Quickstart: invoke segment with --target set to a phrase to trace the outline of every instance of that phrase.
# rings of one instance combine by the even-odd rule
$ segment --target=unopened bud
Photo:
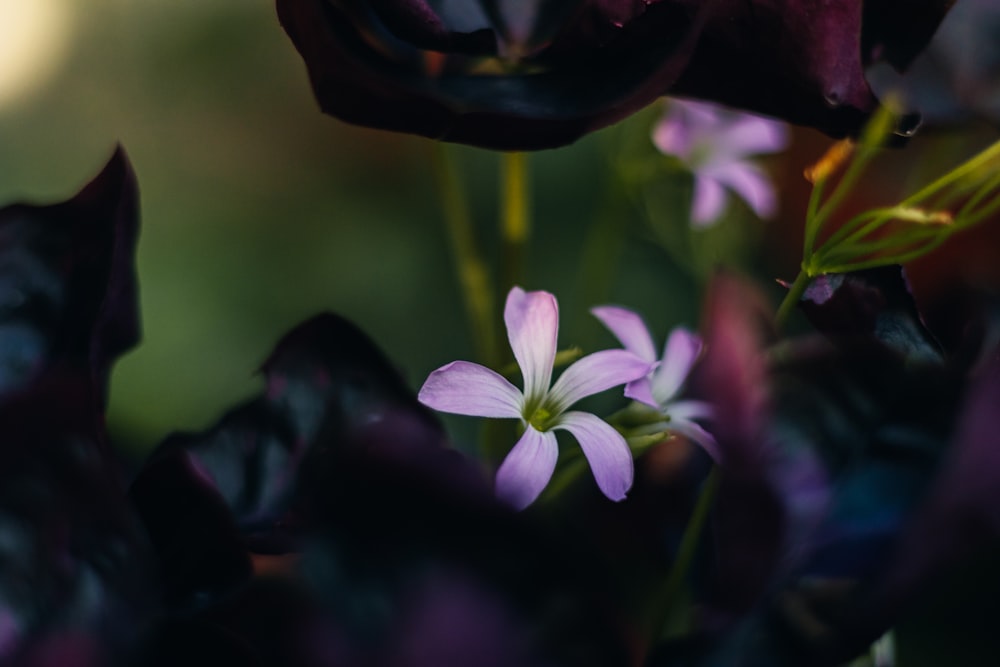
[[[820,160],[804,170],[804,176],[806,180],[813,184],[825,179],[838,170],[848,161],[853,154],[856,146],[855,142],[850,139],[843,139],[833,144],[827,151]]]

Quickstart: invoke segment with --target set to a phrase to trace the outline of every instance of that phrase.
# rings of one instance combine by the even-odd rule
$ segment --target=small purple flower
[[[677,157],[693,174],[695,179],[691,221],[698,227],[708,226],[719,220],[725,209],[727,189],[734,191],[762,218],[772,217],[777,212],[777,200],[769,177],[762,169],[747,158],[753,155],[781,152],[788,144],[787,128],[784,123],[749,114],[732,111],[707,103],[672,100],[653,132],[653,142],[661,152]]]
[[[646,325],[636,312],[617,306],[594,307],[591,312],[615,335],[628,351],[644,361],[654,364],[655,371],[629,382],[625,390],[626,396],[656,409],[664,416],[663,421],[651,424],[643,429],[651,433],[665,431],[682,435],[699,444],[714,460],[719,461],[721,457],[715,438],[694,420],[712,418],[712,407],[706,402],[694,400],[676,400],[687,378],[702,349],[700,337],[679,326],[672,331],[666,343],[662,357],[658,364],[653,340]]]
[[[568,430],[578,441],[590,465],[599,488],[610,500],[621,501],[633,483],[633,465],[631,452],[623,436],[596,415],[567,409],[580,399],[645,376],[652,365],[626,350],[606,350],[583,357],[567,368],[553,385],[551,381],[557,347],[558,305],[554,295],[543,291],[526,292],[515,286],[508,295],[504,315],[510,344],[524,379],[523,392],[495,371],[471,362],[456,361],[432,372],[419,392],[418,399],[433,409],[457,414],[496,418],[519,418],[524,428],[524,433],[502,463],[496,474],[496,492],[501,499],[518,509],[526,507],[536,499],[553,475],[558,455],[555,430]]]

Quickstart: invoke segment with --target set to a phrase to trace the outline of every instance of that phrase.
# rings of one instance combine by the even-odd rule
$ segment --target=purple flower
[[[779,152],[788,145],[787,129],[784,123],[749,114],[726,110],[711,104],[677,100],[672,100],[653,133],[653,140],[660,152],[677,157],[693,173],[695,181],[691,215],[694,225],[704,227],[716,222],[725,210],[727,188],[735,192],[762,218],[772,217],[778,208],[775,193],[768,175],[747,157],[754,155]]]
[[[651,368],[651,364],[624,350],[607,350],[588,355],[568,367],[555,383],[551,384],[558,332],[558,305],[554,295],[543,291],[527,292],[516,286],[508,294],[504,315],[510,344],[524,379],[524,391],[520,390],[496,372],[478,364],[461,361],[453,362],[431,373],[417,396],[421,402],[437,410],[458,414],[496,418],[519,418],[525,431],[496,472],[496,489],[499,497],[518,509],[526,507],[537,498],[553,475],[558,455],[555,430],[567,430],[578,440],[602,492],[613,501],[623,500],[633,481],[633,464],[630,450],[625,440],[615,429],[593,414],[567,409],[580,399],[645,376]]]
[[[663,421],[651,424],[645,429],[650,433],[664,431],[682,435],[701,445],[716,461],[721,459],[715,438],[695,421],[712,417],[712,407],[706,402],[694,400],[677,400],[687,378],[702,349],[702,341],[698,336],[683,328],[675,328],[668,337],[661,360],[657,358],[653,340],[647,327],[639,315],[630,310],[615,306],[600,306],[592,309],[592,313],[616,336],[626,349],[644,361],[652,363],[659,361],[652,372],[631,382],[626,386],[625,395],[658,410],[663,416]]]

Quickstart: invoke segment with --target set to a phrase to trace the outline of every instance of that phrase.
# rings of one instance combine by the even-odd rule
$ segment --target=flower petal
[[[535,500],[549,482],[555,469],[558,453],[558,447],[555,434],[550,431],[543,433],[528,425],[521,438],[508,454],[500,466],[496,474],[496,492],[499,499],[519,510],[525,508]]]
[[[664,412],[672,419],[694,420],[703,419],[710,419],[714,417],[714,411],[712,407],[708,402],[695,400],[685,400],[681,401],[672,402],[664,406]]]
[[[716,463],[722,462],[722,455],[717,442],[713,436],[701,426],[695,422],[684,419],[676,418],[667,423],[667,431],[682,435],[693,441],[702,447]]]
[[[665,345],[662,363],[652,377],[653,389],[653,395],[662,407],[675,396],[685,381],[702,348],[701,339],[695,334],[680,326],[672,331]]]
[[[626,397],[645,404],[654,408],[659,408],[660,404],[656,400],[652,391],[652,383],[648,377],[644,377],[627,383],[624,393]]]
[[[724,211],[726,200],[725,188],[711,177],[701,174],[695,174],[694,190],[691,208],[692,223],[697,227],[705,227],[709,226],[718,220]]]
[[[621,342],[625,349],[648,362],[656,362],[656,352],[652,338],[646,325],[638,314],[628,309],[616,306],[600,306],[591,309],[591,313]]]
[[[455,361],[432,372],[419,391],[418,401],[436,410],[457,414],[498,418],[520,418],[523,399],[520,391],[498,373],[478,364],[462,361]]]
[[[548,394],[547,401],[554,415],[558,415],[582,398],[643,377],[656,367],[624,349],[601,351],[585,356],[574,363],[565,370],[552,387]]]
[[[727,162],[739,160],[746,156],[773,153],[783,150],[789,144],[788,129],[786,124],[751,114],[731,113],[732,118],[726,127],[716,132],[712,142],[718,151],[715,155]]]
[[[711,169],[710,176],[719,182],[735,191],[754,211],[760,218],[765,219],[771,218],[776,214],[778,205],[773,185],[767,175],[758,166],[748,162],[734,162]]]
[[[509,292],[506,303],[504,317],[511,348],[523,375],[525,400],[530,403],[541,398],[549,388],[556,351],[558,331],[558,305],[554,295],[544,291],[525,292],[522,288],[515,286]]]
[[[624,499],[633,482],[634,470],[631,452],[623,436],[597,416],[584,412],[572,411],[563,415],[559,424],[554,428],[568,430],[578,441],[587,459],[599,488],[610,500],[619,501]]]

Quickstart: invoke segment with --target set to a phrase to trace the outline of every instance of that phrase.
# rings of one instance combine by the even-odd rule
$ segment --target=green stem
[[[783,329],[793,309],[801,298],[808,286],[812,280],[812,276],[804,269],[802,269],[790,287],[779,307],[775,319],[776,325],[779,330]]]
[[[963,228],[970,226],[990,215],[997,208],[1000,197],[995,198],[973,214],[973,210],[989,197],[996,194],[996,190],[1000,187],[1000,172],[978,189],[959,210],[955,215],[956,225]]]
[[[491,289],[488,269],[477,246],[470,211],[457,169],[446,146],[438,143],[434,155],[435,174],[442,202],[445,222],[461,293],[463,298],[477,356],[486,366],[495,367],[500,364],[496,354],[497,346],[494,293]]]
[[[928,198],[939,191],[957,181],[971,174],[991,161],[1000,159],[1000,140],[956,168],[926,186],[900,203],[902,207],[919,205],[921,201]]]
[[[826,201],[820,205],[813,215],[807,217],[806,226],[807,243],[813,244],[823,224],[839,207],[850,193],[854,185],[859,178],[867,164],[874,155],[875,151],[870,147],[859,144],[855,158],[851,162],[846,171]],[[812,202],[809,208],[814,208]]]
[[[650,628],[650,640],[655,643],[663,634],[678,594],[690,570],[718,488],[719,476],[718,467],[713,467],[703,484],[701,491],[688,523],[683,533],[677,555],[664,583],[655,596],[652,606],[652,614],[653,622]]]
[[[804,237],[803,257],[809,257],[812,253],[819,230],[819,223],[823,222],[816,217],[823,191],[825,190],[826,178],[819,180],[814,184],[807,207]]]
[[[502,164],[501,186],[502,190],[501,205],[502,214],[501,233],[503,248],[503,269],[501,291],[505,293],[511,287],[523,282],[524,264],[524,250],[530,234],[530,198],[528,184],[528,154],[517,152],[508,152],[503,155]]]
[[[920,258],[938,247],[948,238],[949,234],[943,234],[929,240],[916,248],[857,262],[842,265],[822,266],[822,273],[844,273],[869,269],[894,264],[905,264]]]
[[[962,229],[973,226],[985,219],[995,215],[1000,208],[1000,196],[996,199],[988,204],[978,211],[972,214],[968,214],[961,222],[959,229]]]

